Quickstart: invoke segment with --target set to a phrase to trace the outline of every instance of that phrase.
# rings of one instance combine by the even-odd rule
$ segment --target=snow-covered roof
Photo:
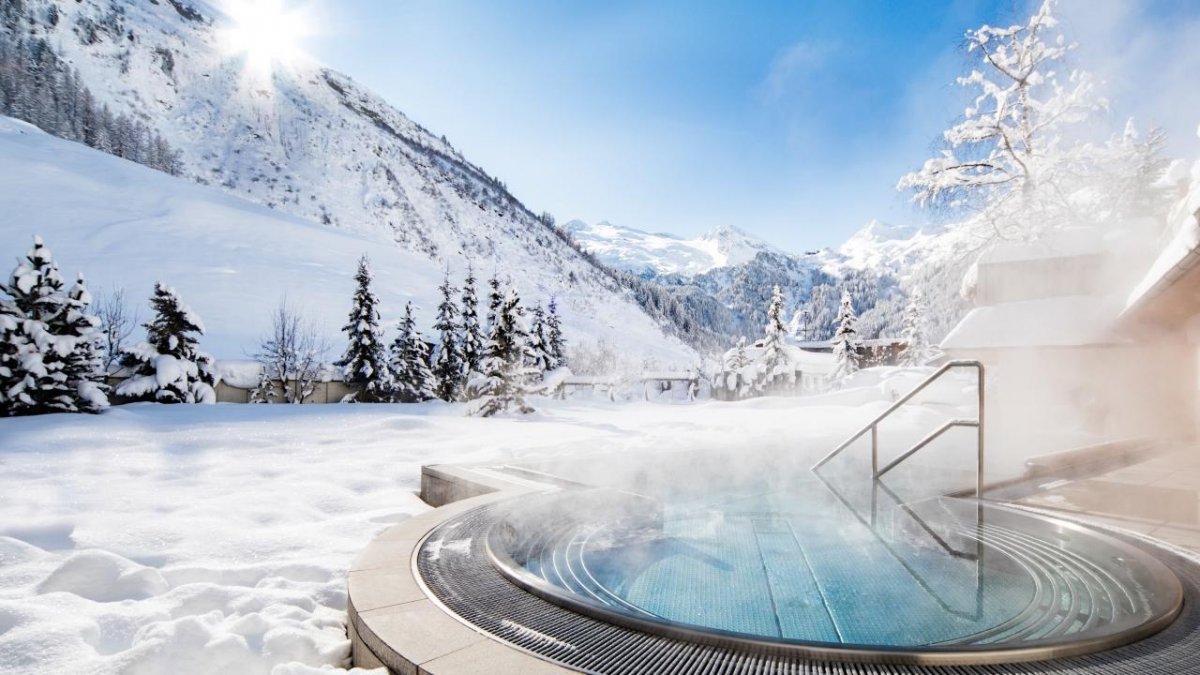
[[[1006,242],[990,247],[980,255],[977,264],[984,265],[1059,258],[1070,258],[1105,254],[1106,250],[1103,238],[1099,232],[1091,228],[1069,228],[1049,232],[1038,240],[1018,242]]]
[[[1110,298],[1086,296],[1066,296],[999,304],[973,309],[946,337],[939,346],[944,350],[1046,347],[1063,347],[1108,344],[1119,342],[1112,331],[1119,308],[1119,303]]]

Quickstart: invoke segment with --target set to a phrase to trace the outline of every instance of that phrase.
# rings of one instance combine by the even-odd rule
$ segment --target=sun
[[[225,12],[230,20],[230,24],[223,32],[222,36],[226,52],[245,56],[247,68],[260,73],[269,73],[278,65],[292,62],[302,55],[301,42],[312,33],[312,24],[305,10],[286,6],[283,0],[229,0],[223,4]]]

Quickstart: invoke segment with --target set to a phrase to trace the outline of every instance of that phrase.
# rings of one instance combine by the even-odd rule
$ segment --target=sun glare
[[[244,55],[248,68],[260,72],[269,72],[277,65],[294,61],[301,53],[301,41],[311,34],[311,23],[303,9],[286,7],[283,0],[229,0],[224,8],[231,21],[231,25],[224,33],[226,48],[230,53]]]

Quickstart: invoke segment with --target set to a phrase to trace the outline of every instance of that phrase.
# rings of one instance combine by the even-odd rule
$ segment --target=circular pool
[[[937,498],[904,504],[879,486],[846,494],[812,479],[782,489],[743,488],[664,502],[610,492],[574,492],[524,501],[510,506],[489,530],[486,550],[498,570],[512,582],[552,603],[601,620],[676,639],[855,660],[937,663],[993,663],[1058,657],[1110,648],[1150,635],[1170,623],[1182,605],[1182,589],[1175,575],[1159,561],[1127,543],[1088,528],[974,500]]]

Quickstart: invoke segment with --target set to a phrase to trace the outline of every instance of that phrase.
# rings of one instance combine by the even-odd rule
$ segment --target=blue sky
[[[924,217],[892,188],[899,177],[925,160],[938,134],[963,108],[962,92],[952,83],[964,67],[963,32],[982,23],[1004,23],[1026,10],[1026,3],[1007,0],[793,2],[614,1],[593,3],[534,0],[467,2],[456,0],[337,0],[315,0],[321,31],[305,45],[314,57],[353,76],[435,133],[445,134],[467,157],[501,179],[533,210],[548,210],[562,221],[574,217],[690,236],[719,225],[732,224],[793,251],[838,244],[872,218],[898,223],[920,223]],[[1079,59],[1093,58],[1114,84],[1114,116],[1135,113],[1160,117],[1181,152],[1193,152],[1200,101],[1165,97],[1175,78],[1194,83],[1197,70],[1175,73],[1183,49],[1190,64],[1195,58],[1197,4],[1186,0],[1067,2],[1063,5],[1074,39],[1123,49],[1117,58],[1081,47]],[[1173,72],[1146,76],[1145,65],[1170,59]]]

